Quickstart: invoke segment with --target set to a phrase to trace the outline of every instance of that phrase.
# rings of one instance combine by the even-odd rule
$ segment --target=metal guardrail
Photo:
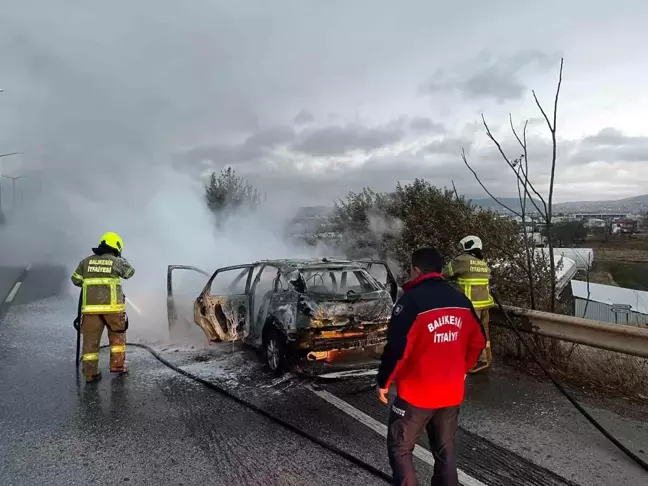
[[[574,317],[508,306],[504,306],[510,317],[514,318],[519,330],[525,332],[556,339],[644,358],[648,358],[648,329],[637,327],[603,322]],[[491,311],[491,324],[500,327],[511,328],[499,309],[494,307]]]

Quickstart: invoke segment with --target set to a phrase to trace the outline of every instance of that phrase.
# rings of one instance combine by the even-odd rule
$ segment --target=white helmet
[[[468,251],[476,249],[482,249],[482,242],[480,238],[476,236],[471,235],[465,237],[461,240],[459,244],[461,249],[465,251]]]

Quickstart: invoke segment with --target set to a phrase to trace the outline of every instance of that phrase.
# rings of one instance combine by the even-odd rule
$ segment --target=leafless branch
[[[588,258],[586,273],[586,280],[587,296],[584,309],[583,310],[582,318],[586,318],[588,306],[590,301],[591,294],[590,281],[590,276],[592,265],[592,258],[591,254]],[[573,353],[578,346],[579,345],[574,343],[571,346],[566,356],[566,360],[570,360]]]
[[[540,214],[546,217],[548,213],[547,204],[543,197],[536,191],[534,186],[530,182],[528,166],[528,153],[526,136],[528,124],[528,120],[525,121],[522,134],[522,138],[521,140],[514,126],[511,113],[509,116],[510,125],[512,132],[523,150],[524,166],[524,179],[528,187],[531,187],[532,191],[537,195],[544,208],[544,214],[542,211],[538,210]],[[529,194],[527,188],[527,194],[533,202],[533,197]]]
[[[458,201],[460,199],[455,185],[453,179],[452,181],[452,185],[455,196]]]
[[[488,137],[496,146],[500,154],[507,164],[513,171],[520,182],[520,177],[516,170],[514,165],[507,156],[498,140],[492,134],[483,114],[482,115],[482,121],[486,131]],[[544,201],[542,197],[527,178],[527,184],[543,203],[544,205]],[[533,198],[530,198],[531,202],[539,213],[545,215],[535,202]]]
[[[537,98],[535,91],[532,91],[535,101],[543,116],[551,133],[552,147],[551,174],[549,184],[548,196],[546,200],[538,191],[530,180],[526,134],[529,121],[525,122],[521,137],[515,128],[511,115],[509,115],[510,127],[523,152],[517,159],[510,160],[499,142],[492,133],[482,113],[482,121],[488,138],[494,143],[503,159],[516,176],[520,207],[519,211],[514,210],[504,204],[493,195],[484,185],[475,171],[468,162],[464,150],[462,150],[462,159],[484,191],[499,205],[522,220],[527,264],[526,269],[530,277],[530,283],[531,299],[534,299],[534,292],[533,271],[536,264],[535,257],[532,253],[526,228],[527,204],[526,199],[529,198],[534,208],[544,221],[548,237],[548,248],[551,279],[551,294],[550,311],[555,312],[557,294],[556,269],[556,264],[552,239],[552,211],[557,153],[557,141],[556,134],[558,102],[562,81],[563,59],[561,59],[559,76],[554,103],[554,112],[551,120]],[[543,251],[540,264],[546,264],[547,256]],[[542,209],[536,201],[536,197],[541,203]]]
[[[557,110],[560,91],[562,82],[563,64],[563,57],[561,59],[558,82],[554,100],[553,125],[550,121],[545,111],[540,103],[534,90],[532,91],[534,99],[543,116],[552,135],[552,159],[548,203],[548,219],[551,219],[551,216],[555,174],[557,151],[556,135],[557,119]]]
[[[485,186],[482,182],[474,169],[470,165],[467,160],[463,147],[461,155],[463,161],[467,168],[471,171],[474,176],[476,180],[485,192],[497,203],[505,209],[509,211],[519,217],[521,217],[520,213],[510,208],[494,196]]]
[[[563,64],[564,59],[561,57],[559,76],[554,101],[553,125],[538,99],[535,91],[532,91],[534,99],[544,118],[551,133],[552,143],[552,153],[551,172],[549,186],[549,190],[546,219],[546,228],[549,235],[550,265],[552,275],[555,275],[555,258],[553,254],[553,245],[551,240],[552,220],[552,208],[554,187],[557,150],[556,132],[557,122],[557,113],[559,96],[562,82]],[[555,311],[556,289],[556,282],[554,277],[552,280],[552,289],[551,312]]]
[[[529,237],[526,224],[526,201],[528,193],[526,185],[527,178],[523,177],[524,187],[522,190],[521,185],[520,178],[518,178],[517,187],[521,210],[521,221],[524,240],[524,246],[526,259],[528,270],[527,274],[529,286],[531,308],[535,310],[535,288],[533,274],[532,257],[529,242]],[[518,168],[518,172],[523,171],[523,165],[521,160],[519,160],[517,168]]]
[[[524,150],[526,146],[526,140],[523,142],[518,135],[516,130],[515,130],[512,118],[512,114],[509,113],[509,117],[510,125],[512,132],[517,140],[521,148]],[[528,121],[526,119],[523,130],[523,134],[525,134],[527,129]]]

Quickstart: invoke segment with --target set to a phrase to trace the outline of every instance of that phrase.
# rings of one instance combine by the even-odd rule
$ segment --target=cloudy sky
[[[440,186],[455,184],[462,194],[480,197],[484,195],[459,157],[462,148],[493,193],[512,197],[516,192],[513,178],[482,129],[481,113],[512,158],[521,152],[509,132],[509,112],[519,130],[528,119],[529,160],[532,178],[540,188],[546,183],[550,159],[549,133],[531,95],[532,88],[550,113],[562,55],[566,59],[558,118],[557,201],[619,198],[648,192],[648,103],[645,20],[648,9],[641,0],[520,2],[511,0],[480,1],[296,0],[249,1],[215,0],[115,0],[108,2],[69,0],[0,0],[3,18],[0,45],[0,152],[25,151],[23,156],[0,159],[6,176],[38,171],[48,187],[100,199],[119,193],[148,194],[156,191],[150,177],[169,165],[187,174],[198,175],[230,165],[268,193],[299,201],[299,205],[322,204],[367,185],[382,190],[421,176]]]

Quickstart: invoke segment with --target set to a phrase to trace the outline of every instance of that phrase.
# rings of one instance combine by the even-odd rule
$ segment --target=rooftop
[[[589,300],[595,302],[599,302],[610,305],[617,304],[630,305],[632,311],[644,314],[648,314],[648,292],[625,288],[600,284],[589,283]],[[586,281],[572,280],[571,284],[574,297],[587,300],[588,298],[588,285]]]

